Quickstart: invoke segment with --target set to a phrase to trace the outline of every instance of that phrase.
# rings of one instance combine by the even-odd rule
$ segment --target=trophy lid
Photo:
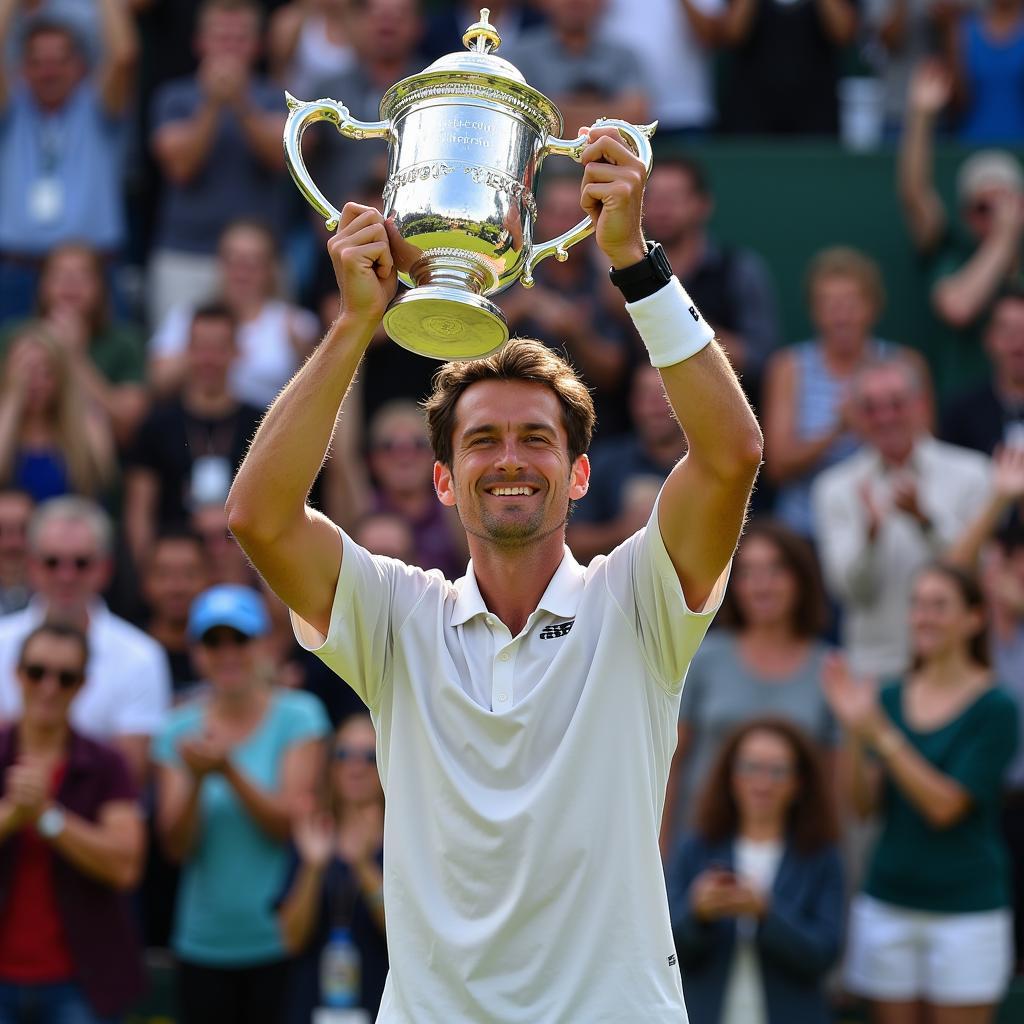
[[[476,95],[481,98],[514,107],[522,113],[532,113],[540,126],[552,135],[560,134],[562,127],[561,115],[554,103],[527,83],[522,73],[512,63],[494,54],[501,44],[501,38],[495,26],[489,22],[489,8],[481,8],[479,21],[468,27],[462,38],[466,50],[450,53],[437,59],[422,72],[402,80],[391,87],[382,98],[380,109],[382,119],[390,119],[428,96],[438,97],[446,93],[465,96]]]

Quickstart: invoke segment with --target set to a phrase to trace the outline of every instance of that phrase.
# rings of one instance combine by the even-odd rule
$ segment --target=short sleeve
[[[991,801],[1001,788],[1005,773],[1017,748],[1019,740],[1019,719],[1014,699],[1001,689],[987,695],[976,708],[969,727],[958,740],[949,760],[943,767],[944,772],[962,785],[976,801]]]
[[[168,123],[185,119],[192,116],[195,111],[199,93],[190,79],[167,82],[157,91],[152,104],[151,127],[154,132]]]
[[[106,760],[104,781],[105,785],[104,802],[127,801],[136,801],[139,797],[138,789],[133,779],[126,760],[120,752],[112,747],[105,748]]]
[[[343,557],[331,612],[328,635],[324,637],[292,611],[291,618],[296,638],[302,647],[317,655],[324,663],[349,684],[372,712],[379,707],[383,688],[390,679],[395,636],[412,610],[431,588],[449,586],[438,572],[427,573],[394,559],[372,555],[340,530],[343,540]]]
[[[197,704],[192,703],[181,706],[173,712],[159,732],[155,735],[150,748],[150,758],[154,763],[164,765],[180,765],[180,759],[177,752],[178,745],[183,737],[197,731],[202,719],[201,707]]]
[[[319,739],[327,735],[330,730],[330,723],[319,700],[310,694],[298,691],[281,691],[279,696],[286,711],[282,721],[282,737],[285,745],[291,745],[311,739]]]
[[[623,612],[634,625],[647,665],[661,686],[670,693],[679,693],[689,665],[723,599],[732,562],[724,568],[701,611],[693,611],[688,607],[679,579],[663,540],[658,522],[659,497],[647,525],[608,556],[606,566],[608,584]]]
[[[179,305],[171,309],[159,326],[149,342],[148,351],[150,357],[168,357],[182,354],[187,346],[191,312],[188,307]]]

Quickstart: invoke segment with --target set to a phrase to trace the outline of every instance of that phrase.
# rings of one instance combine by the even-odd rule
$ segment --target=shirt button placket
[[[511,705],[512,699],[512,673],[514,653],[511,649],[506,648],[499,651],[496,656],[493,673],[492,707],[496,709],[504,709]]]

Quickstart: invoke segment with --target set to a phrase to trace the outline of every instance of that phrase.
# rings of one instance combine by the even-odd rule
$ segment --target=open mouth
[[[503,486],[494,486],[486,488],[486,492],[494,496],[506,497],[531,496],[537,493],[539,488],[529,485],[507,485]]]

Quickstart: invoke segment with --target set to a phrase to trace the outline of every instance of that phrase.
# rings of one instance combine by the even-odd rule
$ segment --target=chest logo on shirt
[[[574,624],[574,619],[569,621],[550,625],[543,628],[539,634],[539,638],[543,640],[561,638],[567,635]]]

